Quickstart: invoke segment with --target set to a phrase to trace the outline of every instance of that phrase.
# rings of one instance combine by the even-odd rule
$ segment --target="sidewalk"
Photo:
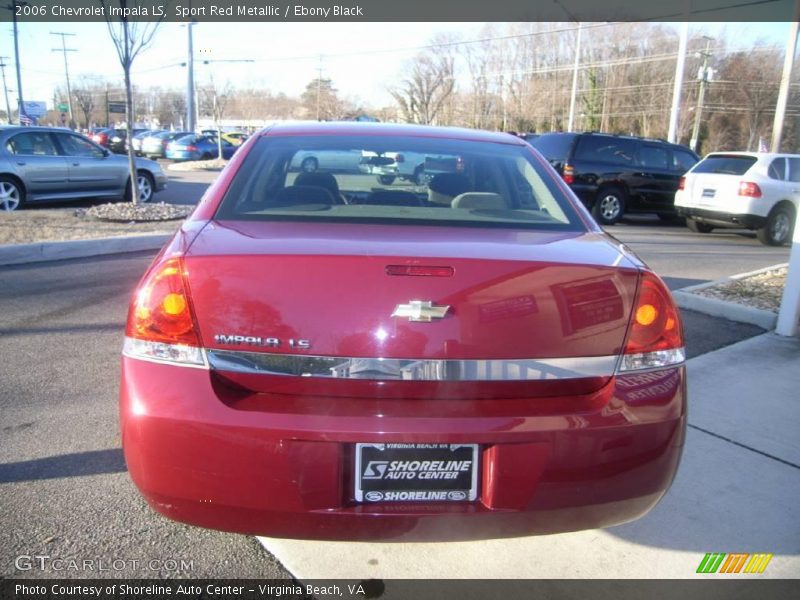
[[[711,577],[694,573],[706,552],[775,553],[764,574],[746,577],[800,578],[800,375],[800,341],[768,333],[698,357],[688,361],[690,410],[687,443],[677,477],[666,497],[650,514],[638,521],[612,528],[549,536],[443,544],[314,542],[260,538],[263,544],[299,580],[321,578],[365,579],[514,578],[674,578]],[[385,598],[401,598],[402,590],[392,590],[392,582],[387,582]],[[742,577],[738,575],[716,575],[712,577]]]

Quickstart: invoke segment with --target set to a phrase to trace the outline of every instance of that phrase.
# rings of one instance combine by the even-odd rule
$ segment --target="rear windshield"
[[[618,137],[585,135],[580,138],[575,154],[575,158],[590,161],[604,162],[618,164],[633,164],[636,152],[636,140]]]
[[[555,133],[544,134],[530,141],[531,145],[539,151],[544,157],[550,161],[566,161],[575,135]]]
[[[579,231],[585,228],[554,178],[526,147],[508,144],[415,137],[376,136],[269,136],[260,138],[245,159],[224,198],[216,215],[218,219],[367,222],[403,224],[474,226]]]
[[[708,173],[719,174],[742,175],[757,161],[756,157],[736,155],[709,155],[694,167],[692,173]]]

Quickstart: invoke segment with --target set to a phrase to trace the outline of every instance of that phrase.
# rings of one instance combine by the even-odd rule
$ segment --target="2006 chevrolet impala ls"
[[[467,130],[360,123],[278,124],[250,138],[211,187],[192,215],[154,261],[138,286],[129,310],[122,367],[121,423],[125,456],[132,479],[155,510],[176,520],[216,529],[289,538],[454,540],[541,534],[607,526],[638,518],[659,502],[675,475],[684,442],[686,419],[685,353],[680,316],[662,280],[623,246],[602,232],[548,163],[527,144],[510,135]],[[422,177],[383,184],[373,175],[381,166],[402,161],[404,156],[424,157]],[[295,157],[338,154],[361,159],[317,162],[315,169],[301,169]]]

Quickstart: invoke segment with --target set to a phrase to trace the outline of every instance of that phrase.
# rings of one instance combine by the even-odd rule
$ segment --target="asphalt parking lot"
[[[401,545],[352,545],[346,549],[356,562],[341,561],[342,546],[267,540],[268,552],[253,538],[198,529],[174,523],[154,514],[139,497],[125,473],[118,434],[116,401],[122,333],[129,294],[154,252],[4,267],[0,292],[0,357],[3,367],[0,401],[4,444],[0,444],[0,525],[0,577],[86,577],[84,572],[20,571],[15,566],[16,557],[34,555],[97,561],[115,559],[125,560],[125,568],[95,575],[119,577],[391,577],[459,577],[465,564],[474,565],[473,576],[514,577],[556,577],[627,576],[609,567],[627,560],[636,576],[646,576],[647,560],[657,563],[659,548],[680,551],[679,562],[665,562],[652,576],[689,577],[686,565],[706,551],[738,551],[736,529],[757,531],[758,521],[743,526],[743,520],[758,513],[757,505],[736,500],[752,486],[785,486],[779,504],[770,506],[767,491],[753,500],[780,510],[767,521],[774,539],[756,538],[764,547],[740,549],[799,555],[798,513],[785,494],[799,494],[796,456],[770,450],[796,466],[785,466],[741,448],[698,430],[690,431],[688,443],[700,461],[687,462],[669,496],[651,515],[636,523],[604,531],[591,531],[539,539],[486,542],[482,548],[427,548],[426,560],[441,568],[426,573],[410,558],[420,557],[420,548]],[[629,245],[666,278],[672,289],[786,261],[789,249],[765,248],[747,234],[725,232],[703,235],[645,218],[632,219],[609,230]],[[710,387],[692,390],[700,397],[715,394],[713,373],[718,370],[708,352],[759,335],[761,329],[684,311],[689,357],[700,357],[695,371]],[[216,173],[170,173],[169,202],[194,203]],[[542,561],[556,543],[576,557],[590,547],[608,558],[594,564],[598,571],[576,568],[573,561]],[[718,521],[710,526],[721,535],[707,542],[695,534],[689,543],[670,529],[690,529],[709,517]],[[719,511],[695,511],[672,523],[677,510],[693,502],[719,502]],[[774,571],[790,577],[798,566],[793,561]],[[538,558],[524,569],[521,560],[533,552]],[[708,493],[697,494],[698,482],[708,486]],[[497,561],[482,561],[479,556],[497,556]],[[709,473],[717,471],[721,477],[710,481]],[[519,556],[519,560],[508,562],[502,556]],[[705,545],[728,544],[724,549]],[[351,569],[363,563],[363,571]]]

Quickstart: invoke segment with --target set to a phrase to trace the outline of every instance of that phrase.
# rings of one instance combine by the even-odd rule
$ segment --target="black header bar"
[[[668,21],[748,22],[757,21],[789,22],[795,19],[795,0],[678,0],[674,2],[653,2],[642,0],[313,0],[302,2],[274,0],[126,0],[124,10],[119,0],[30,0],[24,3],[9,0],[0,6],[0,21],[11,21],[13,12],[20,22],[102,22],[108,19],[117,21],[125,17],[133,21],[206,22],[304,22],[541,22]]]

